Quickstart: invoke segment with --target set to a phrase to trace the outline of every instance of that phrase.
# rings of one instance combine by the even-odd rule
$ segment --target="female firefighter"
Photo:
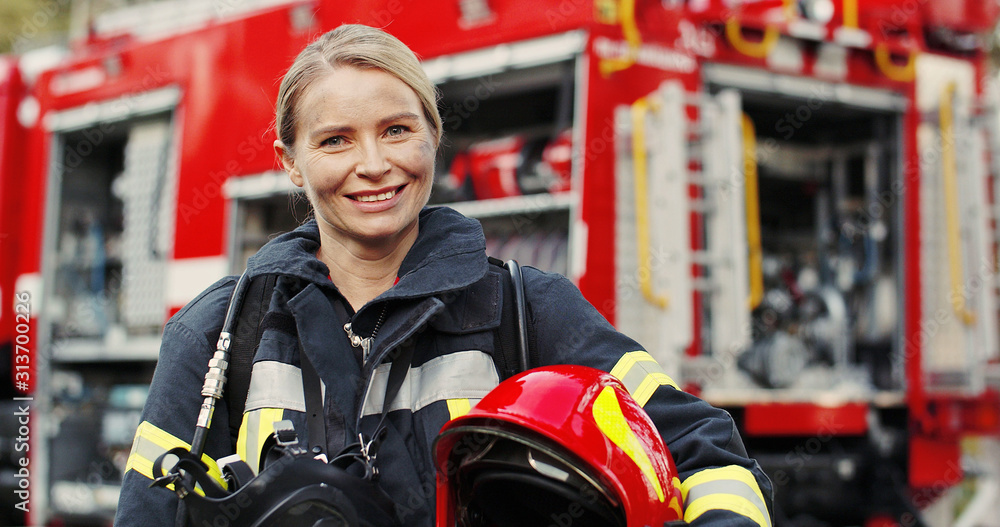
[[[321,378],[326,453],[338,453],[357,443],[370,448],[379,486],[394,502],[400,525],[435,525],[436,466],[432,451],[443,425],[464,414],[500,382],[496,358],[501,344],[505,271],[488,261],[481,224],[447,208],[427,207],[442,128],[434,88],[410,49],[383,30],[346,24],[322,36],[303,50],[282,80],[277,103],[275,152],[292,182],[305,191],[315,218],[266,244],[248,263],[247,276],[276,276],[263,318],[235,451],[256,472],[262,465],[262,449],[278,421],[291,423],[300,438],[321,436],[307,415],[303,392],[304,363]],[[771,484],[754,460],[749,459],[730,415],[679,389],[639,344],[614,329],[565,277],[525,267],[523,281],[532,329],[531,366],[581,365],[613,373],[651,419],[673,457],[684,499],[684,518],[690,525],[770,526]],[[181,517],[178,494],[168,488],[150,487],[154,461],[170,448],[185,447],[199,410],[206,364],[212,357],[236,278],[219,280],[174,316],[164,328],[160,355],[124,479],[116,521],[118,527],[172,525]],[[203,461],[212,474],[219,459],[233,454],[227,404],[220,400],[205,442]],[[402,390],[387,402],[386,387],[398,349],[411,347]],[[570,510],[539,511],[538,525],[561,524],[576,518]],[[238,503],[219,512],[225,525],[241,525]],[[534,459],[523,468],[557,476],[559,472]],[[518,507],[503,495],[479,496],[495,502],[493,508]],[[568,451],[571,460],[574,443],[554,446]],[[492,526],[487,519],[465,519]]]

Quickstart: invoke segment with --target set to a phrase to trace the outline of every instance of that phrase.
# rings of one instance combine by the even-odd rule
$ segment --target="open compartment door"
[[[925,54],[917,60],[917,103],[921,118],[918,129],[921,175],[920,197],[921,237],[920,241],[922,317],[919,328],[908,328],[908,334],[920,344],[923,384],[927,391],[979,393],[984,385],[985,366],[996,347],[995,271],[988,242],[988,186],[981,124],[976,122],[971,105],[975,95],[975,72],[968,62]]]
[[[751,344],[751,310],[760,300],[760,287],[752,288],[760,280],[760,218],[756,211],[756,152],[753,145],[745,142],[753,139],[752,123],[744,118],[740,94],[737,90],[726,89],[713,96],[705,96],[700,107],[702,132],[701,137],[705,208],[705,258],[703,264],[709,278],[710,290],[708,297],[708,349],[719,364],[735,367],[735,358]],[[755,233],[752,245],[749,233]]]
[[[621,106],[616,111],[616,268],[617,325],[621,331],[632,336],[645,346],[670,375],[678,376],[681,356],[691,345],[693,337],[693,289],[688,160],[688,122],[685,90],[679,82],[666,82],[657,90],[627,106]]]

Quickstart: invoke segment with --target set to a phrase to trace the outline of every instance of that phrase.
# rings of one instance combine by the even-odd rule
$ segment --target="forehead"
[[[329,119],[370,119],[375,120],[384,115],[408,111],[422,116],[421,102],[414,90],[396,76],[375,68],[361,68],[350,66],[339,66],[315,79],[304,92],[298,110],[303,125],[310,126],[317,123],[328,124]]]

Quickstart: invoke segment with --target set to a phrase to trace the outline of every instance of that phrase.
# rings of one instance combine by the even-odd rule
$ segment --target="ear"
[[[290,149],[286,147],[281,140],[275,140],[273,145],[276,155],[281,162],[284,169],[289,176],[293,184],[299,187],[303,187],[305,182],[300,172],[296,166],[295,161]]]

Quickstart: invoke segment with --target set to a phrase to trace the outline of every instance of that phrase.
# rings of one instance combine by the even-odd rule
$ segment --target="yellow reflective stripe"
[[[274,432],[274,423],[283,419],[283,414],[284,410],[280,408],[266,408],[261,410],[261,417],[257,436],[258,438],[257,445],[262,447],[268,437],[270,437]]]
[[[618,398],[613,387],[605,386],[595,400],[592,409],[594,419],[600,430],[632,459],[640,469],[654,489],[661,503],[665,500],[665,494],[647,453],[622,412]]]
[[[173,436],[147,421],[143,421],[137,429],[125,470],[133,470],[149,479],[154,479],[152,470],[154,461],[167,451],[177,447],[191,449],[188,443]],[[204,453],[201,458],[208,468],[208,474],[225,488],[226,484],[216,462]],[[204,495],[200,488],[195,488],[197,493]],[[172,483],[168,488],[173,489]]]
[[[260,408],[245,413],[242,422],[237,441],[237,453],[251,468],[255,474],[259,471],[261,449],[268,437],[274,433],[274,423],[283,419],[284,409],[280,408]]]
[[[681,492],[686,504],[685,521],[691,521],[708,510],[719,509],[728,510],[749,517],[763,527],[769,527],[770,523],[763,495],[752,473],[745,468],[734,465],[703,470],[694,474],[681,483]],[[698,486],[704,486],[709,490],[726,490],[723,492],[696,492]],[[693,500],[687,500],[693,494]]]
[[[238,434],[236,449],[236,453],[242,460],[247,461],[247,432],[249,413],[244,413]]]
[[[139,426],[136,432],[130,453],[126,464],[125,471],[134,470],[150,479],[153,479],[152,470],[153,461],[148,458],[151,456],[155,457],[152,452],[144,455],[145,448],[143,443],[147,442],[152,443],[155,448],[160,449],[161,453],[166,450],[156,445],[152,441],[145,438],[142,433],[148,422],[144,421]]]
[[[471,409],[471,404],[469,398],[460,398],[456,399],[447,399],[447,405],[451,419],[466,415]]]
[[[690,523],[706,512],[713,510],[724,510],[736,513],[749,518],[762,527],[770,527],[769,519],[749,500],[740,496],[723,494],[702,497],[687,505],[684,516],[684,521]]]
[[[632,351],[624,354],[612,369],[611,374],[622,382],[633,397],[641,406],[645,405],[659,386],[667,385],[679,390],[678,386],[674,380],[666,374],[655,359],[647,351]]]
[[[646,376],[632,395],[639,405],[644,407],[655,391],[660,386],[667,385],[679,390],[676,384],[669,376],[664,373],[657,373],[653,372]]]
[[[670,507],[677,512],[678,517],[683,518],[684,514],[683,508],[681,503],[677,502],[676,496],[671,501],[669,505]],[[682,489],[682,485],[680,479],[675,475],[671,480],[672,488],[678,489]],[[682,501],[686,498],[682,491]]]

